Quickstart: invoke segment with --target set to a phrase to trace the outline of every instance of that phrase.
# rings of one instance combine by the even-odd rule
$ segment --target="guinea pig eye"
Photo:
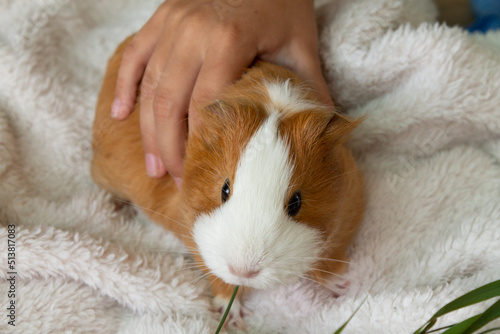
[[[221,199],[222,203],[226,202],[229,197],[230,193],[230,186],[229,181],[230,180],[226,179],[224,185],[222,186],[221,195]]]
[[[301,206],[301,193],[299,192],[295,192],[291,197],[288,203],[287,207],[287,211],[288,215],[292,217],[296,215],[297,215],[300,210]]]

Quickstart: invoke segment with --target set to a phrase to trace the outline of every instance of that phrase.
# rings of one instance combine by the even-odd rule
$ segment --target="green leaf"
[[[230,310],[236,295],[239,288],[239,287],[240,286],[236,285],[232,295],[221,320],[215,334],[219,334],[229,313]]]
[[[344,324],[338,329],[333,333],[336,334],[340,334],[345,328],[354,316],[359,310],[361,307],[365,302],[367,297],[364,298],[364,299],[354,312]]]
[[[488,323],[500,317],[500,300],[499,300],[491,306],[484,312],[480,315],[481,316],[462,333],[464,334],[470,334],[486,325]]]
[[[439,310],[432,318],[437,318],[443,315],[461,308],[475,304],[492,298],[500,296],[500,280],[490,283],[472,291],[460,297],[449,303]]]
[[[479,319],[481,315],[476,315],[450,327],[449,329],[442,333],[443,334],[460,334],[464,333],[464,329],[465,330],[478,319]]]
[[[436,319],[441,316],[456,310],[496,297],[500,296],[500,280],[487,284],[464,295],[458,298],[447,304],[435,313],[428,322],[418,329],[414,334],[422,334],[427,332],[436,323]]]
[[[413,334],[422,334],[427,333],[428,330],[433,327],[437,320],[433,318],[431,318],[428,322],[414,332]]]
[[[477,334],[483,334],[490,333],[495,331],[500,332],[500,327],[495,327],[479,333]]]

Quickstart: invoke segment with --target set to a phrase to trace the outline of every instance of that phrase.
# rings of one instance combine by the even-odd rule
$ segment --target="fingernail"
[[[116,97],[113,103],[111,113],[111,117],[116,119],[119,117],[120,113],[120,109],[121,103],[119,99],[117,98]]]
[[[173,177],[174,181],[179,189],[181,189],[182,183],[182,178],[174,178]]]
[[[145,155],[146,165],[147,175],[151,177],[158,177],[159,175],[162,163],[160,159],[154,155],[149,153]]]

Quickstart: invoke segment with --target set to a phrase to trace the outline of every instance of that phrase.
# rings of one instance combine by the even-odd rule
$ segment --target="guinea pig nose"
[[[241,268],[242,267],[235,267],[231,265],[228,265],[228,268],[231,273],[236,276],[244,278],[252,278],[256,276],[260,273],[260,270],[258,269],[249,268],[245,267]]]

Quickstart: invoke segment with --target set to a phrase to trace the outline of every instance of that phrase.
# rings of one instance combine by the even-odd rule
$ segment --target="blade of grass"
[[[451,326],[449,329],[442,333],[443,334],[461,334],[472,324],[478,319],[479,319],[481,315],[476,315],[461,322]]]
[[[434,326],[434,324],[438,321],[435,319],[431,318],[431,319],[418,329],[412,334],[422,334],[429,333],[428,330]]]
[[[366,296],[364,299],[356,309],[354,312],[344,324],[338,329],[333,333],[336,334],[340,334],[348,324],[355,315],[359,310],[361,307],[365,302],[367,298]]]
[[[236,285],[232,295],[224,313],[222,318],[216,331],[215,334],[219,334],[229,313],[230,310],[236,295],[239,288],[239,287],[240,286]]]
[[[500,327],[495,327],[479,333],[477,334],[484,334],[488,333],[495,332],[495,331],[500,332]]]
[[[480,315],[479,319],[478,319],[467,328],[463,333],[464,334],[470,334],[481,328],[487,324],[488,323],[500,317],[500,300],[496,302]]]
[[[474,332],[484,326],[488,323],[500,317],[500,300],[499,300],[484,312],[480,314],[467,319],[457,324],[453,325],[446,331],[441,334],[470,334]],[[430,331],[426,333],[434,332],[435,331]]]
[[[418,329],[412,334],[422,334],[429,333],[428,330],[434,326],[437,321],[436,319],[431,318],[431,319]]]
[[[441,316],[461,308],[469,306],[492,298],[500,296],[500,280],[487,284],[464,295],[458,298],[447,304],[435,313],[428,322],[418,329],[414,334],[422,334],[427,332],[436,323],[436,319]]]
[[[492,298],[500,296],[500,280],[490,283],[472,291],[460,297],[449,303],[439,310],[432,318],[436,318],[448,313],[464,307],[472,305]]]
[[[455,325],[456,324],[451,324],[453,325],[449,325],[441,327],[436,329],[430,330],[424,333],[427,334],[433,333],[447,329]]]

